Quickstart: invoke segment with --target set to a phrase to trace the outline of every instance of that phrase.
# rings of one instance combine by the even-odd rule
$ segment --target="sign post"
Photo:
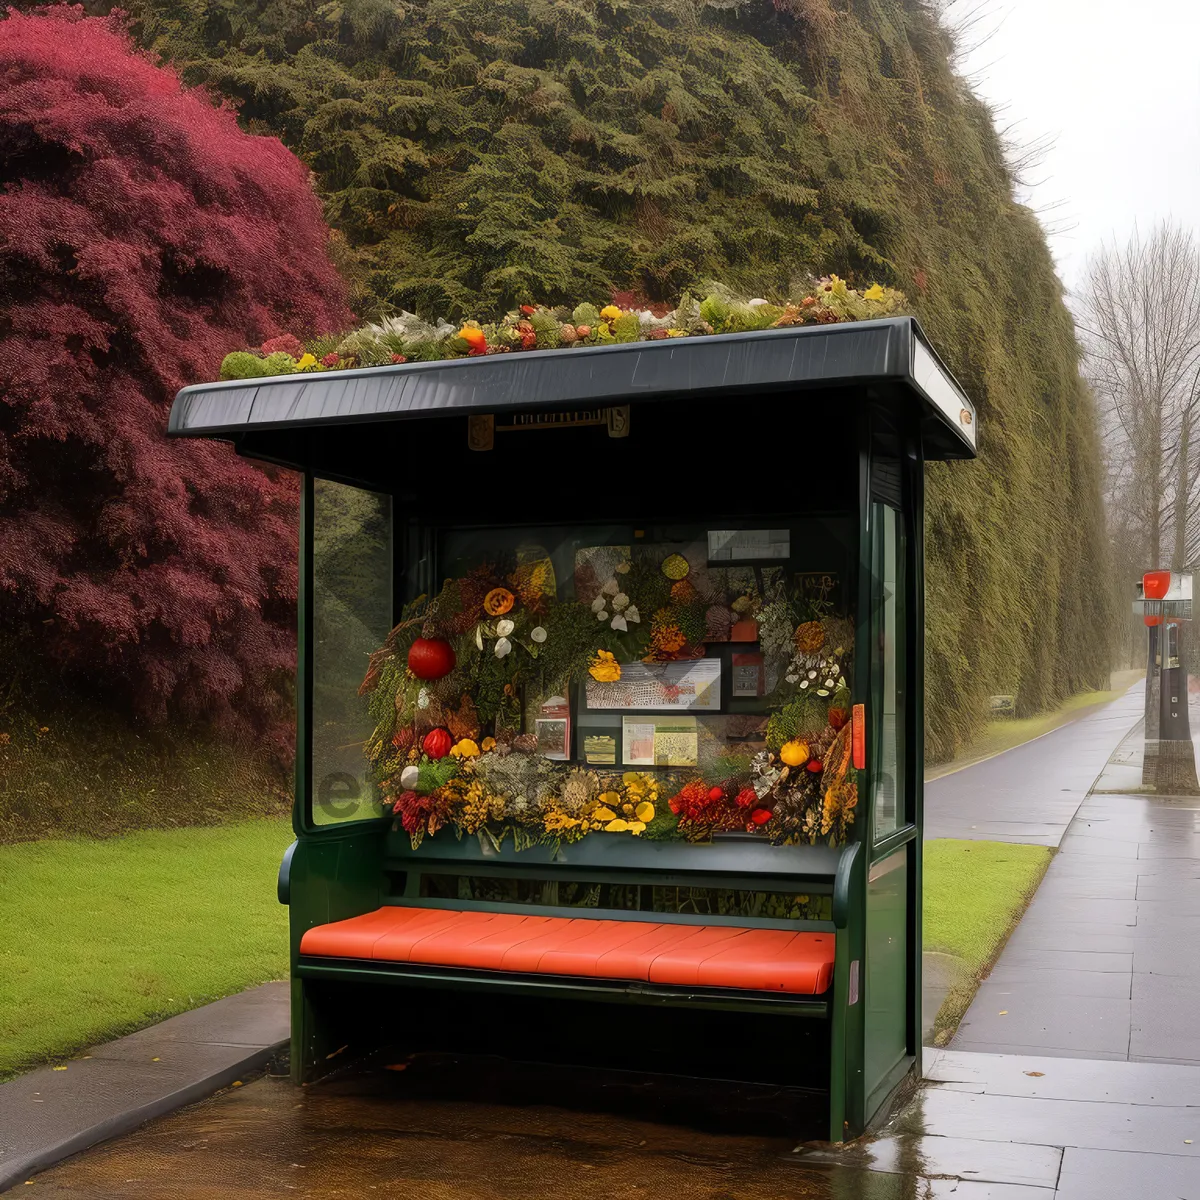
[[[1143,576],[1140,599],[1134,602],[1135,611],[1140,612],[1148,629],[1148,654],[1143,772],[1143,785],[1165,795],[1200,795],[1188,710],[1188,675],[1185,655],[1184,622],[1190,623],[1192,612],[1192,576],[1156,570]]]

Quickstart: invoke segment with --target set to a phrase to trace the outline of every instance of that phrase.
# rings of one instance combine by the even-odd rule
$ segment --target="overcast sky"
[[[1017,121],[1016,136],[1026,145],[1047,136],[1054,140],[1041,166],[1032,173],[1037,185],[1023,199],[1037,209],[1058,206],[1042,215],[1065,284],[1078,285],[1088,256],[1106,239],[1128,237],[1136,222],[1143,230],[1172,215],[1200,233],[1200,0],[983,0],[988,16],[963,38],[968,49],[990,29],[993,36],[967,54],[963,67],[980,95],[998,108],[998,126]],[[948,15],[965,14],[981,0],[955,0]]]

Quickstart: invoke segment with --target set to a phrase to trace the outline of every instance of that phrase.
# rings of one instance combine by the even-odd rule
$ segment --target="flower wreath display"
[[[773,572],[768,587],[741,588],[737,571],[692,572],[686,555],[646,546],[612,556],[612,574],[574,599],[560,599],[550,558],[490,562],[446,582],[438,594],[416,600],[371,659],[361,690],[376,726],[364,746],[386,807],[416,846],[445,828],[499,845],[509,838],[518,849],[569,842],[600,833],[698,842],[735,830],[759,835],[775,843],[843,843],[856,812],[857,792],[849,717],[853,622],[788,589],[783,571]],[[749,745],[712,740],[693,766],[627,770],[598,768],[543,753],[528,716],[531,698],[566,697],[574,685],[598,696],[639,671],[704,657],[706,642],[728,639],[730,628],[753,621],[767,680],[763,713],[732,717],[754,731]]]

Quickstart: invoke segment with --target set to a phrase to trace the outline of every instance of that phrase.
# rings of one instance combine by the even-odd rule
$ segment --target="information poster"
[[[622,720],[622,762],[627,766],[694,767],[698,761],[699,732],[696,717],[654,717],[648,718],[625,716]]]
[[[721,659],[711,658],[660,664],[631,663],[622,665],[622,674],[620,680],[608,681],[588,680],[586,684],[587,709],[595,711],[615,710],[720,712],[721,703]]]
[[[561,696],[553,696],[541,705],[535,725],[539,753],[550,760],[563,761],[569,759],[570,735],[570,708],[568,700]]]
[[[731,695],[736,698],[756,698],[764,695],[764,659],[762,653],[734,653],[732,657],[731,686]]]

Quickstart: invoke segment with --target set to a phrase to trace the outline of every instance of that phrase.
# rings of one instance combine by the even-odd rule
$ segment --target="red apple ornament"
[[[448,755],[453,744],[453,740],[448,730],[439,727],[432,730],[423,738],[422,747],[425,754],[432,759],[440,759]]]
[[[417,638],[411,645],[408,656],[408,667],[417,678],[427,681],[437,680],[449,674],[456,666],[456,657],[453,648],[447,640],[438,638],[433,639]]]

